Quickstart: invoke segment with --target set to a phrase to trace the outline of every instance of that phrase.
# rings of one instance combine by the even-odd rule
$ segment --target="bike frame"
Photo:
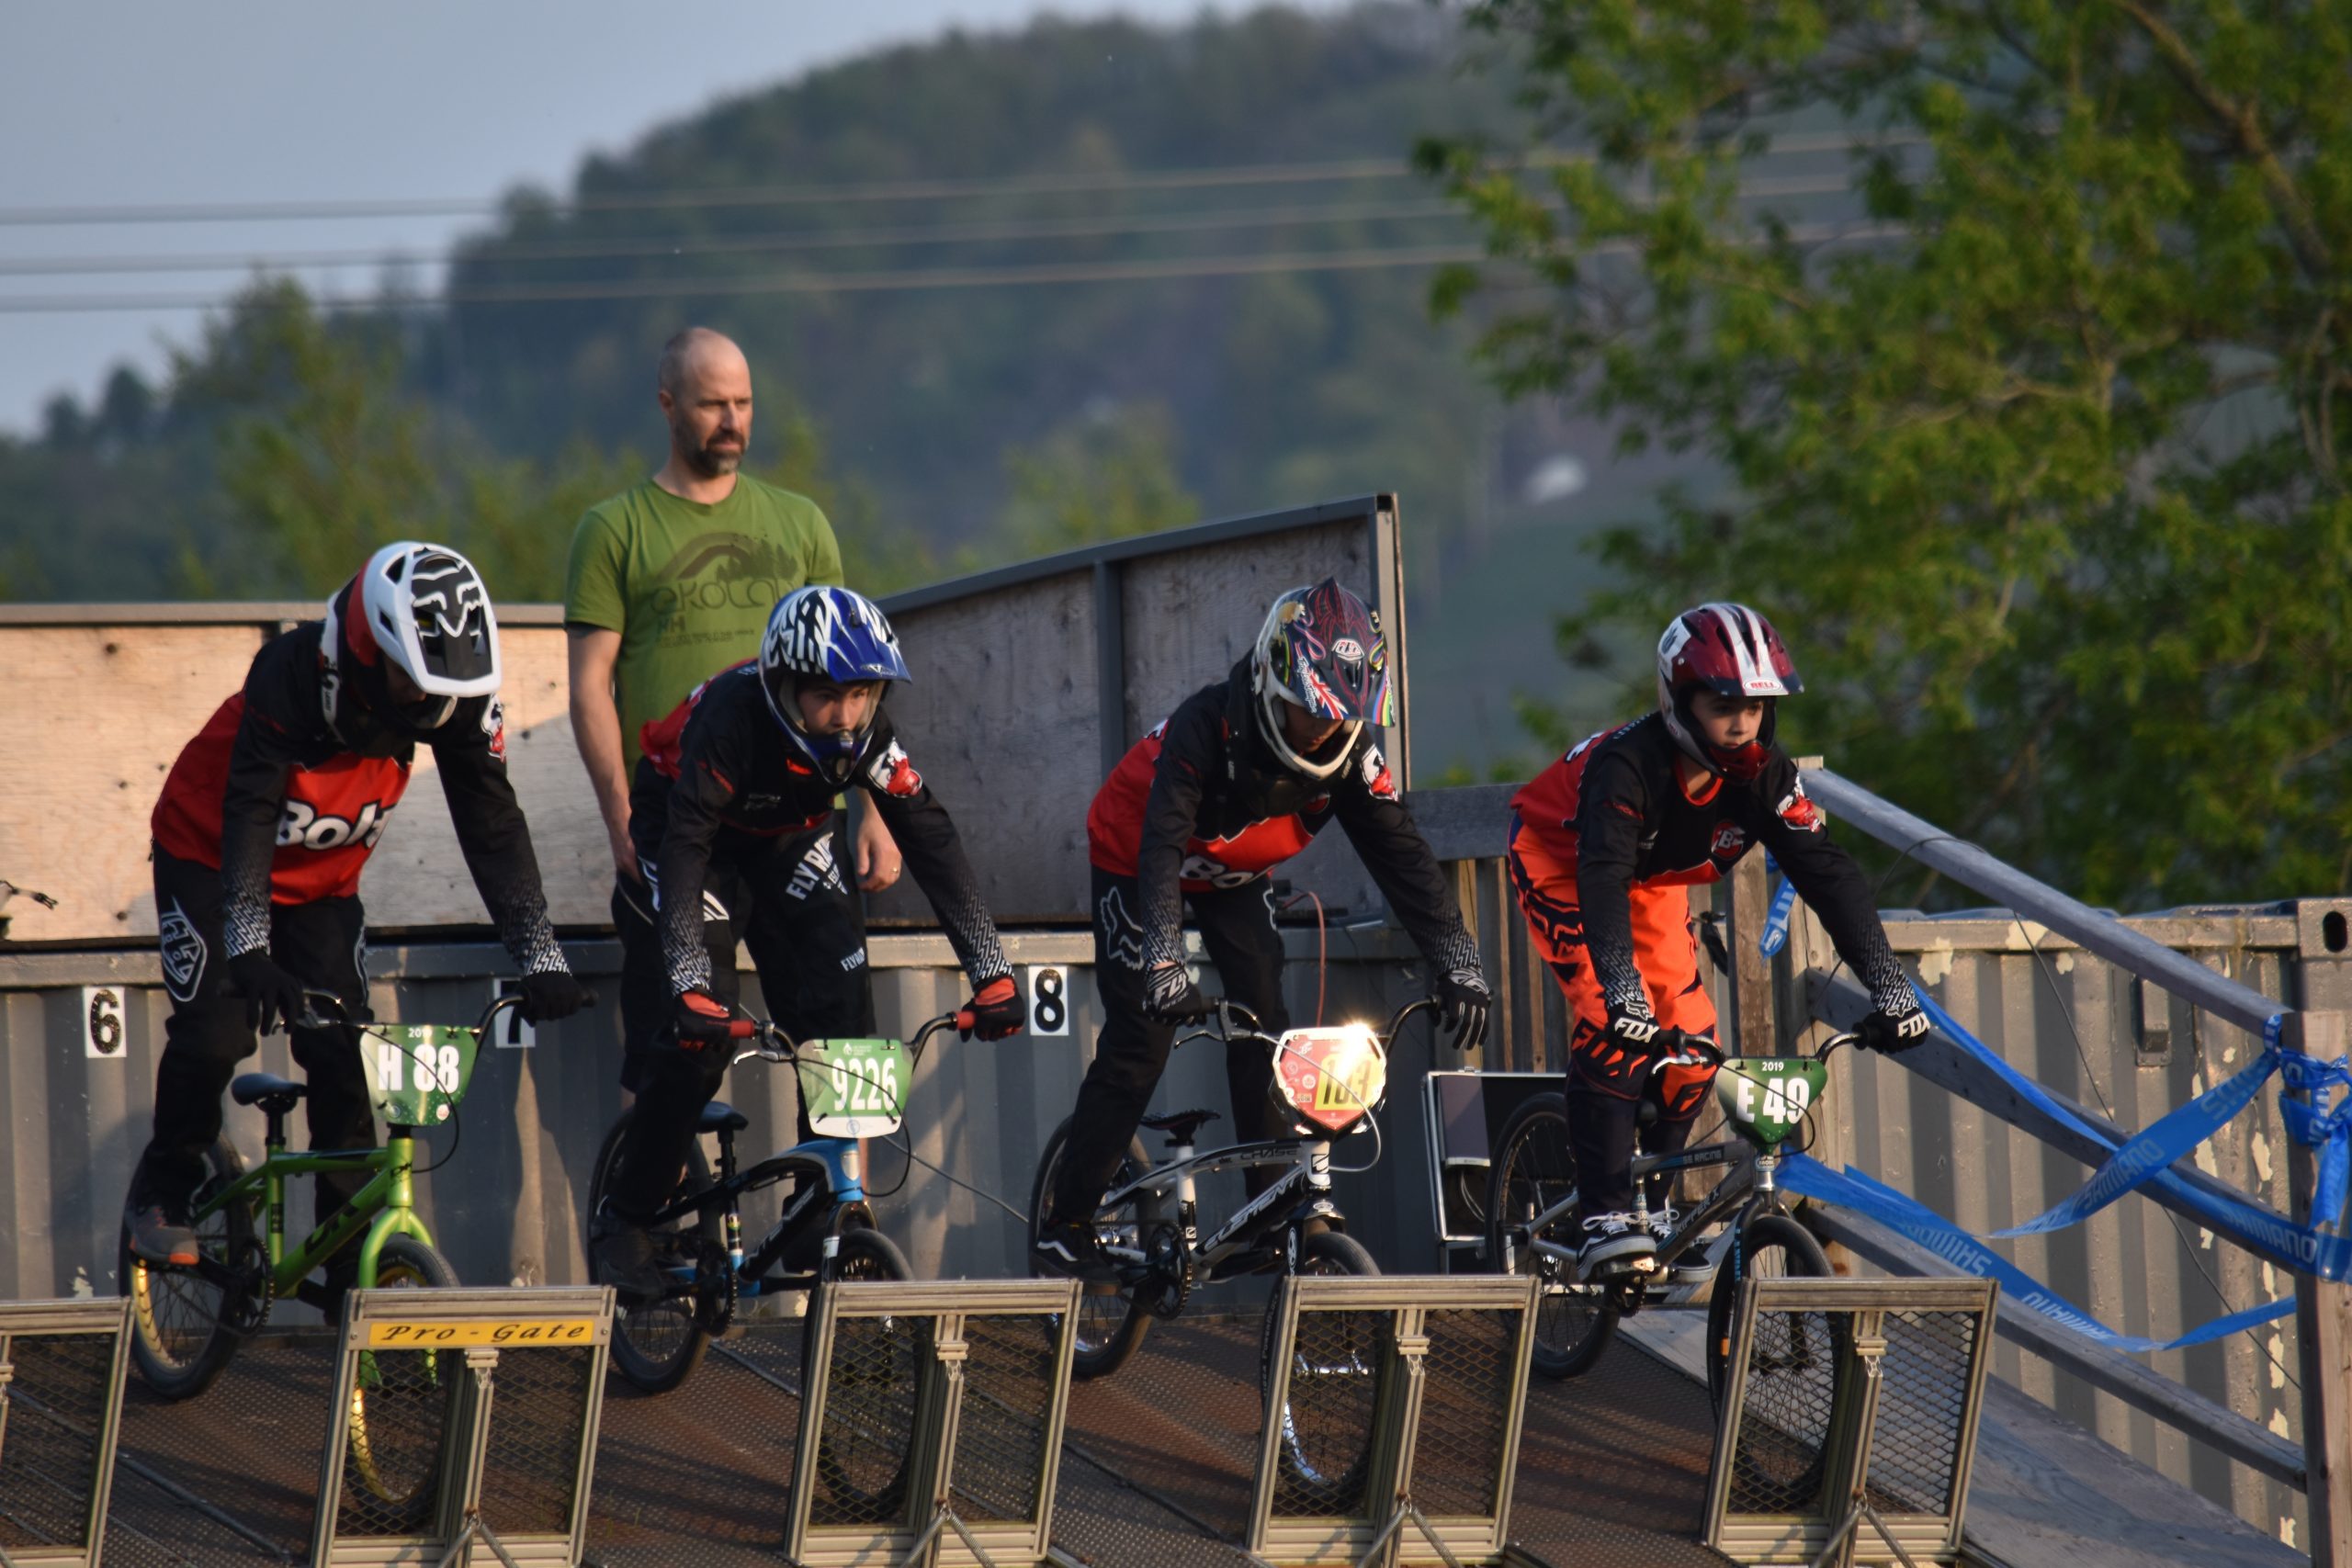
[[[767,1271],[820,1213],[825,1215],[827,1229],[822,1254],[828,1263],[838,1255],[839,1235],[853,1217],[871,1226],[872,1216],[863,1182],[863,1153],[857,1140],[820,1137],[803,1142],[739,1172],[727,1168],[733,1165],[732,1139],[723,1140],[721,1178],[708,1189],[673,1200],[655,1212],[652,1222],[656,1226],[718,1210],[721,1215],[729,1268],[742,1296],[809,1289],[819,1276],[811,1274],[768,1276]],[[819,1177],[747,1255],[742,1240],[739,1199],[744,1194],[778,1182],[797,1170],[812,1171]],[[692,1278],[693,1266],[684,1266],[683,1278]]]
[[[383,1147],[364,1150],[289,1152],[276,1117],[262,1163],[196,1207],[192,1217],[198,1223],[240,1202],[262,1217],[274,1295],[289,1297],[308,1275],[361,1235],[356,1282],[360,1288],[373,1288],[383,1246],[394,1235],[408,1235],[427,1247],[434,1245],[429,1231],[414,1212],[414,1129],[394,1125]],[[288,1250],[285,1224],[287,1181],[294,1177],[371,1169],[377,1173],[338,1213]],[[208,1258],[198,1267],[200,1273],[233,1266]]]
[[[1105,1214],[1136,1194],[1148,1193],[1144,1205],[1163,1210],[1172,1195],[1176,1207],[1176,1224],[1184,1249],[1203,1269],[1205,1281],[1220,1279],[1219,1269],[1238,1257],[1253,1250],[1266,1231],[1293,1224],[1304,1212],[1330,1200],[1330,1140],[1281,1139],[1228,1146],[1196,1155],[1190,1144],[1171,1147],[1170,1158],[1107,1195],[1097,1215]],[[1284,1173],[1266,1190],[1237,1210],[1215,1234],[1203,1242],[1198,1234],[1197,1179],[1224,1171],[1272,1166],[1286,1167]],[[1142,1265],[1148,1261],[1144,1250],[1106,1244],[1104,1253],[1125,1263]]]

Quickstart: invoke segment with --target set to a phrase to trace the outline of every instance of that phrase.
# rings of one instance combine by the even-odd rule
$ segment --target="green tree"
[[[1615,582],[1558,626],[1562,650],[1589,649],[1704,596],[1736,595],[1771,612],[1792,638],[1809,685],[1786,731],[1864,783],[2095,900],[2125,905],[2341,890],[2352,875],[2352,523],[2341,464],[2352,403],[2352,16],[2329,3],[2253,6],[2197,0],[1480,0],[1467,21],[1524,71],[1529,147],[1430,141],[1419,154],[1480,222],[1496,264],[1442,276],[1432,298],[1441,311],[1468,308],[1485,283],[1534,284],[1480,300],[1484,362],[1510,393],[1560,396],[1619,421],[1628,444],[1663,443],[1727,474],[1730,498],[1704,507],[1667,493],[1663,525],[1613,530],[1600,547]],[[1829,126],[1852,136],[1851,196],[1837,214],[1766,194],[1775,135]]]
[[[1164,405],[1120,406],[1092,411],[1034,446],[1009,447],[1004,459],[1010,494],[1001,531],[1011,554],[1019,557],[1039,556],[1101,541],[1148,535],[1198,521],[1201,506],[1178,478],[1173,458],[1173,422]]]

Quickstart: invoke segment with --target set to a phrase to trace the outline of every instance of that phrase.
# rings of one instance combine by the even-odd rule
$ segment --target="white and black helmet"
[[[322,650],[335,679],[330,686],[355,685],[366,705],[390,722],[418,730],[438,728],[461,700],[497,693],[502,674],[495,614],[481,575],[466,558],[445,545],[401,540],[379,548],[356,575],[328,602]],[[391,697],[387,671],[396,667],[424,696],[404,705]]]

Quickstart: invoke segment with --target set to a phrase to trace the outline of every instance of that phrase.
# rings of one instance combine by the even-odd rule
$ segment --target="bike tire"
[[[1349,1506],[1364,1488],[1372,1458],[1380,1370],[1385,1358],[1386,1314],[1317,1314],[1313,1334],[1294,1343],[1289,1393],[1281,1410],[1269,1417],[1280,1423],[1283,1506],[1306,1505],[1318,1511]],[[1298,1250],[1298,1276],[1375,1276],[1381,1271],[1363,1246],[1338,1230],[1322,1230],[1302,1236]],[[1275,1344],[1279,1328],[1281,1297],[1271,1293],[1261,1330],[1260,1366],[1261,1409],[1271,1404]]]
[[[828,1495],[816,1511],[831,1523],[881,1523],[897,1515],[903,1505],[913,1456],[917,1397],[927,1348],[923,1319],[861,1317],[837,1322],[825,1409],[818,1438],[817,1472]],[[899,1248],[880,1232],[860,1226],[842,1231],[825,1282],[860,1280],[906,1280],[913,1270]],[[801,1389],[812,1388],[813,1336],[803,1332]],[[812,1295],[808,1323],[815,1323],[819,1301]]]
[[[611,1347],[611,1363],[631,1385],[645,1393],[658,1394],[675,1389],[698,1367],[708,1347],[709,1336],[694,1296],[666,1296],[662,1301],[631,1306],[616,1303]],[[603,1205],[634,1110],[625,1110],[606,1133],[593,1169],[586,1217],[590,1227]],[[698,1137],[690,1145],[684,1180],[691,1190],[710,1185],[710,1165]],[[692,1222],[680,1222],[670,1228],[680,1233],[698,1231],[702,1241],[721,1246],[722,1224],[716,1213],[704,1213]],[[590,1280],[600,1283],[592,1236],[585,1241]]]
[[[1491,1164],[1487,1199],[1487,1257],[1492,1270],[1539,1280],[1532,1364],[1536,1371],[1555,1381],[1578,1376],[1594,1366],[1614,1335],[1620,1310],[1616,1294],[1605,1287],[1580,1284],[1572,1265],[1535,1250],[1526,1223],[1576,1189],[1577,1179],[1563,1094],[1546,1093],[1530,1097],[1507,1121]],[[1541,1239],[1574,1247],[1574,1212],[1563,1221],[1544,1228]]]
[[[375,1350],[363,1353],[355,1381],[349,1415],[346,1475],[356,1487],[345,1487],[353,1506],[364,1510],[371,1526],[422,1527],[434,1508],[449,1403],[458,1396],[462,1374],[462,1354],[455,1351]],[[460,1284],[455,1269],[435,1248],[405,1234],[387,1237],[379,1254],[375,1289],[450,1289]]]
[[[1112,1282],[1088,1281],[1081,1283],[1073,1356],[1073,1380],[1083,1382],[1111,1375],[1125,1364],[1140,1347],[1151,1322],[1151,1314],[1134,1301],[1132,1291]],[[1071,1122],[1067,1117],[1049,1136],[1034,1179],[1030,1213],[1030,1271],[1034,1277],[1048,1273],[1035,1259],[1034,1245],[1055,1185]],[[1132,1201],[1112,1223],[1096,1228],[1124,1232],[1125,1245],[1139,1246],[1149,1218],[1141,1201]],[[1131,1138],[1129,1149],[1112,1179],[1112,1190],[1142,1175],[1151,1166],[1139,1139]],[[1057,1333],[1060,1325],[1057,1317],[1050,1326]]]
[[[147,1385],[163,1399],[175,1402],[193,1397],[209,1387],[233,1357],[241,1336],[227,1325],[243,1316],[248,1303],[228,1301],[229,1292],[189,1270],[150,1264],[132,1254],[127,1216],[119,1230],[117,1278],[121,1293],[131,1299],[132,1358]],[[227,1205],[197,1229],[201,1251],[225,1263],[257,1256],[253,1209],[241,1203]],[[195,1198],[198,1203],[243,1177],[247,1167],[232,1145],[220,1138],[206,1153],[207,1175]]]
[[[1711,1401],[1720,1416],[1732,1365],[1738,1299],[1747,1278],[1827,1277],[1832,1270],[1819,1242],[1791,1216],[1770,1213],[1754,1215],[1739,1225],[1714,1279],[1708,1312],[1706,1366]],[[1750,1375],[1812,1377],[1837,1364],[1836,1356],[1822,1357],[1835,1348],[1835,1330],[1820,1344],[1812,1344],[1813,1332],[1798,1320],[1776,1327],[1780,1340],[1762,1348]]]

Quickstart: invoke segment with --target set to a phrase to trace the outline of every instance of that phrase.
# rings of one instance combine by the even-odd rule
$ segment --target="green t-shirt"
[[[710,675],[756,655],[767,617],[778,598],[805,584],[842,584],[838,542],[820,507],[804,497],[740,473],[731,495],[714,505],[693,502],[672,494],[650,479],[593,507],[578,524],[571,547],[565,601],[566,621],[619,632],[623,639],[616,668],[616,696],[628,767],[635,770],[642,724],[663,717]]]

